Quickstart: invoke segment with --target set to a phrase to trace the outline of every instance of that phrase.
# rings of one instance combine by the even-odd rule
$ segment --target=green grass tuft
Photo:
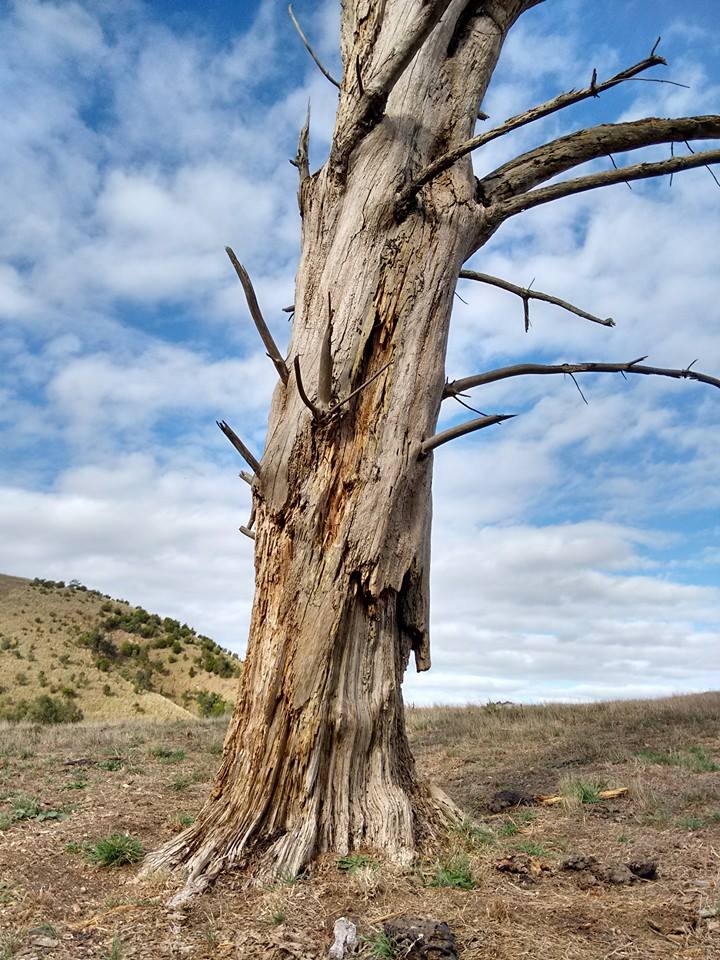
[[[461,854],[443,862],[438,862],[433,878],[428,885],[432,887],[445,887],[468,890],[474,889],[475,885],[468,857]]]
[[[636,754],[638,758],[657,765],[678,766],[697,773],[708,772],[720,772],[720,765],[710,757],[704,748],[696,746],[683,750],[675,750],[667,751],[652,749],[643,749]]]
[[[578,779],[571,779],[566,782],[563,787],[563,792],[567,798],[581,804],[593,804],[601,802],[600,792],[604,789],[605,785],[595,782],[586,781]]]
[[[107,960],[122,960],[124,953],[121,940],[117,937],[114,937],[112,941]]]
[[[41,805],[37,799],[29,797],[19,796],[12,801],[13,809],[11,816],[14,821],[33,819],[37,818],[41,811]]]
[[[88,849],[87,856],[89,861],[101,866],[120,866],[139,862],[144,856],[143,846],[140,841],[127,834],[114,834],[98,841]]]
[[[516,844],[516,849],[531,856],[545,857],[550,856],[550,852],[539,844],[529,841],[521,841]]]
[[[689,831],[694,831],[702,829],[706,825],[704,819],[697,817],[682,817],[676,821],[678,826]]]
[[[186,754],[184,750],[180,749],[175,749],[175,750],[163,747],[155,747],[150,750],[150,754],[164,763],[175,763],[180,762],[186,758]]]
[[[111,758],[99,761],[98,766],[101,769],[108,771],[117,771],[121,769],[125,766],[125,760],[121,758]]]
[[[369,955],[377,960],[395,960],[397,955],[394,943],[384,932],[380,932],[371,938],[367,938],[363,941],[367,946],[369,950]]]
[[[195,817],[193,814],[185,813],[178,813],[173,819],[173,824],[180,828],[185,828],[190,826],[195,821]]]

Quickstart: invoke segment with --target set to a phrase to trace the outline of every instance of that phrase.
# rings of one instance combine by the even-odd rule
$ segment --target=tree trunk
[[[419,840],[456,813],[449,802],[419,780],[406,736],[400,683],[412,652],[419,670],[429,668],[428,611],[432,455],[421,456],[420,442],[434,431],[445,383],[444,361],[452,300],[459,269],[477,242],[478,223],[471,165],[466,158],[425,192],[422,206],[398,224],[394,212],[396,197],[409,176],[450,143],[469,136],[516,4],[500,3],[495,17],[466,14],[464,2],[454,2],[390,95],[382,118],[359,142],[346,161],[334,155],[322,170],[301,182],[302,241],[289,359],[298,358],[306,393],[316,394],[320,356],[332,302],[332,398],[336,403],[390,364],[329,421],[315,420],[300,396],[295,374],[276,387],[269,420],[266,447],[253,488],[256,507],[256,593],[239,699],[225,742],[224,758],[210,797],[195,824],[151,857],[147,869],[183,865],[190,876],[186,894],[201,888],[227,864],[255,857],[260,868],[295,874],[318,852],[374,847],[399,860],[410,858]],[[354,64],[380,29],[373,63],[401,42],[411,8],[424,4],[399,1],[363,5],[372,12],[360,23],[345,4],[342,37],[345,64]],[[360,93],[356,70],[346,70],[333,144],[341,144]]]
[[[612,170],[532,190],[553,176],[606,153],[609,143],[634,149],[645,144],[718,136],[720,116],[604,125],[550,143],[475,181],[468,151],[507,132],[626,80],[664,60],[655,54],[601,84],[562,95],[469,140],[505,37],[516,18],[540,0],[342,0],[341,46],[344,71],[330,157],[318,174],[308,175],[306,130],[301,135],[297,158],[303,231],[289,363],[270,350],[281,379],[273,397],[264,452],[254,483],[256,592],[240,695],[225,741],[224,758],[210,797],[194,825],[149,857],[144,871],[181,866],[189,876],[180,900],[200,890],[227,865],[251,862],[258,871],[295,874],[318,852],[374,847],[399,860],[410,859],[419,842],[460,814],[447,798],[419,780],[406,737],[400,684],[412,652],[419,671],[430,666],[428,626],[432,454],[427,455],[443,395],[456,392],[457,383],[445,387],[444,362],[453,294],[462,265],[506,219],[522,209],[596,187],[720,162],[720,150]],[[652,368],[626,364],[521,365],[465,379],[469,385],[527,373],[606,370],[720,381],[692,371]],[[613,325],[543,293],[543,297],[595,322]],[[495,416],[468,425],[473,429],[504,418]]]

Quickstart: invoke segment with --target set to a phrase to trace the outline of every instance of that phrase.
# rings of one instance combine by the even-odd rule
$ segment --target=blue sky
[[[0,114],[3,118],[0,264],[0,571],[81,581],[191,623],[242,653],[252,595],[251,543],[236,532],[249,508],[236,457],[213,423],[224,416],[260,451],[274,373],[257,340],[223,247],[230,242],[250,271],[278,342],[286,343],[298,243],[296,173],[289,164],[308,99],[313,106],[312,163],[323,163],[332,126],[335,93],[303,52],[282,3],[23,2],[0,8]],[[436,454],[432,595],[434,670],[407,680],[407,697],[415,702],[651,695],[719,686],[720,393],[696,384],[605,377],[582,380],[589,407],[562,377],[507,381],[484,388],[477,405],[523,413],[510,423],[445,447]],[[648,353],[655,364],[720,371],[720,192],[702,168],[664,181],[614,188],[561,201],[510,221],[471,265],[543,289],[618,321],[612,332],[538,303],[529,335],[522,332],[522,306],[506,293],[462,281],[453,319],[447,367],[450,378],[517,361],[627,360]],[[525,16],[512,33],[484,106],[493,123],[589,79],[594,66],[602,78],[646,56],[659,34],[669,65],[654,72],[691,88],[635,81],[493,144],[474,159],[479,172],[560,133],[605,120],[718,112],[720,102],[720,15],[714,2],[671,3],[609,2],[598,8],[573,0],[550,0]],[[295,5],[320,54],[336,74],[338,0]],[[446,403],[443,419],[463,419],[466,411]]]

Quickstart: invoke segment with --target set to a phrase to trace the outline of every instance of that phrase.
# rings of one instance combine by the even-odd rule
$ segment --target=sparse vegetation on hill
[[[560,960],[679,958],[715,960],[720,932],[720,781],[720,693],[657,700],[606,704],[412,709],[407,713],[410,736],[421,770],[467,809],[468,820],[443,838],[426,840],[415,863],[401,869],[372,850],[325,856],[302,877],[249,886],[230,873],[173,923],[173,957],[327,958],[337,917],[348,917],[358,926],[357,960],[405,957],[386,923],[404,915],[445,920],[457,939],[462,960],[527,957]],[[166,876],[132,884],[144,852],[193,823],[221,757],[225,720],[187,717],[167,724],[150,720],[53,726],[0,724],[0,944],[13,943],[16,957],[46,956],[54,960],[165,957],[169,946],[166,901],[180,881]],[[498,791],[530,802],[495,810]],[[628,786],[628,793],[603,800],[605,786]],[[553,794],[561,799],[550,806],[531,802],[536,794]]]
[[[231,709],[241,665],[237,657],[188,625],[169,617],[165,618],[93,590],[80,583],[0,576],[0,719],[44,723],[76,722],[82,719],[114,719],[142,716],[170,719],[189,715],[216,716]]]

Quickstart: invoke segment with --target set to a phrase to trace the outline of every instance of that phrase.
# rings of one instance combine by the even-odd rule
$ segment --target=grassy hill
[[[78,584],[0,575],[0,719],[51,721],[55,719],[115,720],[137,717],[166,720],[188,718],[189,714],[218,715],[229,709],[234,698],[241,665],[239,659],[187,625],[170,618],[163,618]]]

